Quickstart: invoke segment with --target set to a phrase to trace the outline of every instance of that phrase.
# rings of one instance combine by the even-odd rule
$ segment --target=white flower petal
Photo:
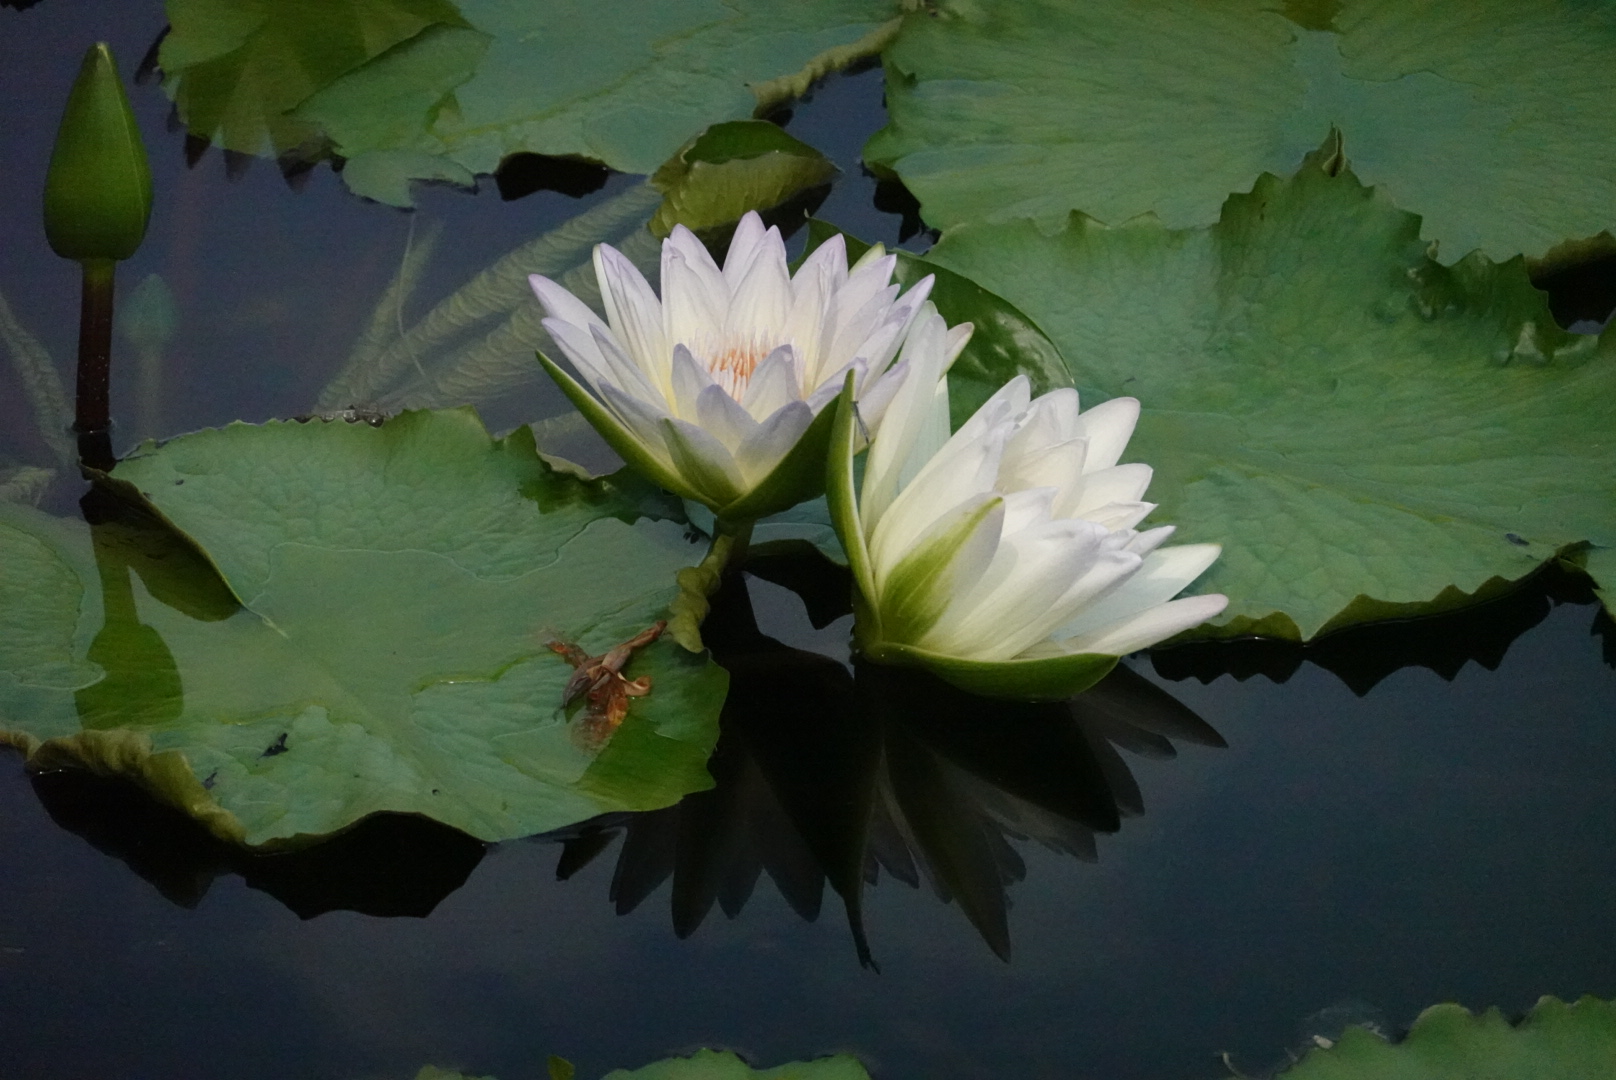
[[[1162,548],[1146,555],[1140,568],[1122,587],[1086,608],[1062,625],[1054,635],[1057,641],[1096,632],[1106,627],[1132,618],[1149,608],[1162,604],[1175,596],[1203,573],[1217,558],[1221,549],[1217,544],[1197,544]]]
[[[1092,633],[1063,640],[1059,643],[1064,653],[1095,653],[1120,656],[1146,648],[1215,617],[1227,607],[1227,597],[1221,594],[1209,594],[1178,599],[1146,610],[1127,620],[1107,626]]]
[[[733,454],[758,431],[759,425],[742,406],[720,386],[713,384],[703,390],[697,398],[696,419],[702,429],[710,433]]]
[[[558,318],[546,318],[542,324],[566,357],[591,386],[598,390],[601,382],[615,382],[611,368],[589,330]]]
[[[722,388],[717,386],[704,365],[681,343],[674,347],[671,376],[672,389],[671,414],[685,420],[698,421],[698,402],[702,394],[710,388],[717,388],[723,394]]]
[[[528,279],[531,287],[545,309],[547,316],[573,324],[587,332],[589,327],[598,325],[604,329],[606,325],[590,308],[562,286],[543,275],[531,274]]]
[[[1164,525],[1136,534],[1129,538],[1127,545],[1127,549],[1143,557],[1156,549],[1176,532],[1176,526],[1170,525]]]
[[[857,399],[861,418],[868,434],[872,434],[878,430],[886,411],[910,369],[909,361],[901,361],[869,381]]]
[[[728,293],[727,285],[723,285],[723,272],[714,260],[706,247],[696,235],[682,224],[676,224],[663,244],[662,257],[665,263],[673,251],[682,255],[688,267],[700,280],[721,285],[720,295],[727,297]]]
[[[718,347],[728,307],[727,287],[715,271],[706,277],[681,250],[665,244],[663,251],[662,278],[665,340],[670,348],[683,345],[706,361],[711,350]]]
[[[735,294],[756,260],[767,252],[769,232],[773,231],[775,239],[779,239],[778,230],[770,230],[765,227],[759,214],[754,211],[748,211],[737,224],[726,255],[723,273],[731,297]],[[780,250],[783,262],[783,243]]]
[[[795,446],[814,419],[814,412],[803,402],[790,402],[759,423],[754,432],[737,448],[736,457],[743,476],[748,484],[760,483]]]
[[[974,496],[993,490],[1005,438],[1003,429],[989,429],[969,439],[951,438],[894,498],[871,533],[869,545],[872,563],[878,582],[884,568],[889,569],[901,559],[905,551],[939,513],[949,511]]]
[[[1046,636],[1060,622],[1060,614],[1050,615],[1050,608],[1066,593],[1071,582],[1092,567],[1100,552],[1100,531],[1082,521],[1050,521],[1002,539],[991,567],[973,587],[956,601],[921,644],[936,651],[989,661],[1009,659]]]
[[[834,292],[844,284],[848,276],[845,239],[841,233],[835,233],[805,258],[793,280],[797,282],[805,274],[823,275],[829,292]]]
[[[1091,471],[1109,468],[1117,463],[1131,437],[1140,413],[1139,401],[1129,396],[1109,400],[1083,413],[1078,420],[1075,435],[1088,438],[1089,450],[1086,468]]]
[[[711,434],[694,424],[675,418],[662,420],[661,431],[673,466],[680,476],[690,482],[709,504],[721,507],[735,501],[747,488],[732,452]]]
[[[666,446],[662,426],[663,422],[668,419],[667,413],[644,401],[624,393],[613,384],[607,383],[600,387],[602,401],[632,434],[657,458],[672,467],[673,460]]]
[[[1067,505],[1058,505],[1057,510],[1062,516],[1083,517],[1098,520],[1094,515],[1110,504],[1139,504],[1153,476],[1153,471],[1149,465],[1135,463],[1115,466],[1104,469],[1090,469],[1085,472],[1079,485]]]
[[[747,412],[757,419],[769,417],[789,403],[801,399],[795,349],[790,345],[782,345],[771,352],[755,369],[741,401]]]
[[[608,323],[614,337],[637,364],[656,382],[661,382],[669,357],[669,349],[664,336],[662,305],[638,268],[611,246],[602,244],[597,246],[594,253],[594,264]]]
[[[1051,445],[1028,447],[1018,433],[1007,447],[999,478],[999,489],[1006,491],[1029,487],[1049,487],[1057,492],[1051,508],[1051,517],[1071,517],[1082,516],[1070,512],[1070,504],[1074,502],[1082,483],[1082,470],[1087,447],[1086,440],[1072,439]]]
[[[1092,509],[1083,515],[1085,519],[1102,525],[1113,530],[1130,530],[1152,512],[1157,504],[1146,502],[1112,502]]]

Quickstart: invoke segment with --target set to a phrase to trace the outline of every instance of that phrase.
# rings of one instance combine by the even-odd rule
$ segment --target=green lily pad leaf
[[[856,1059],[848,1055],[838,1055],[809,1062],[796,1062],[765,1069],[754,1069],[732,1052],[703,1049],[690,1056],[665,1059],[633,1070],[614,1070],[601,1080],[869,1080],[869,1074]]]
[[[318,130],[288,113],[311,94],[351,70],[434,27],[465,27],[465,22],[451,0],[167,0],[166,9],[171,27],[159,55],[166,89],[189,130],[228,150],[244,153],[283,153],[317,138]]]
[[[1349,1027],[1334,1045],[1311,1050],[1300,1062],[1280,1074],[1281,1080],[1549,1080],[1616,1075],[1616,1005],[1589,996],[1570,1004],[1545,996],[1514,1026],[1494,1008],[1476,1016],[1457,1004],[1435,1005],[1420,1014],[1404,1039],[1393,1044],[1361,1027]]]
[[[658,238],[666,238],[678,223],[701,235],[734,225],[747,211],[767,211],[806,191],[827,183],[840,171],[822,152],[790,135],[773,123],[757,119],[714,125],[659,168],[650,182],[665,194],[664,202],[652,219],[649,227]]]
[[[889,0],[805,0],[787,5],[761,0],[638,0],[613,6],[607,18],[588,0],[528,3],[517,0],[459,0],[467,29],[445,27],[419,36],[315,89],[296,107],[296,119],[322,129],[342,156],[362,162],[368,155],[406,150],[434,156],[472,174],[492,174],[505,156],[522,151],[599,161],[619,171],[650,174],[676,153],[693,134],[716,123],[747,118],[757,110],[803,92],[813,79],[881,49],[897,29],[897,6]],[[445,175],[398,156],[386,160],[394,175],[384,182],[377,177],[381,162],[353,189],[369,197],[394,196],[410,178]],[[752,177],[749,186],[780,186],[787,179]],[[777,161],[780,173],[793,174],[801,166]]]
[[[951,426],[958,428],[1002,385],[1019,373],[1028,376],[1034,396],[1072,385],[1071,376],[1056,346],[1035,323],[1013,305],[969,278],[933,261],[898,249],[893,280],[906,289],[929,274],[935,278],[930,298],[950,326],[969,321],[975,326],[970,340],[949,372]],[[840,229],[815,218],[810,221],[806,255]],[[870,245],[842,232],[850,261],[861,257]]]
[[[1572,0],[1482,0],[1461,4],[1366,0],[1284,5],[1258,0],[1208,5],[1179,0],[1147,4],[942,0],[908,16],[898,40],[886,55],[890,123],[867,146],[868,159],[901,175],[934,227],[1031,217],[1052,232],[1073,209],[1112,225],[1152,212],[1171,228],[1211,224],[1229,192],[1244,192],[1263,171],[1287,174],[1333,128],[1341,131],[1353,170],[1399,205],[1423,215],[1425,238],[1438,241],[1448,263],[1478,249],[1494,259],[1543,254],[1562,239],[1591,236],[1616,224],[1616,8]]]
[[[144,448],[117,468],[117,480],[138,490],[205,553],[160,523],[68,523],[22,507],[0,507],[0,739],[21,746],[39,768],[69,763],[130,775],[225,838],[256,846],[325,835],[379,811],[421,813],[489,841],[534,834],[613,810],[658,808],[711,784],[705,770],[727,681],[722,668],[665,638],[638,651],[623,674],[653,680],[614,733],[562,699],[573,668],[546,645],[559,638],[597,656],[663,618],[678,594],[676,574],[701,556],[678,521],[647,519],[637,490],[554,472],[538,458],[525,431],[493,441],[470,410],[402,415],[379,428],[338,423],[235,425]]]
[[[1249,195],[1231,197],[1218,225],[1206,230],[1172,231],[1147,218],[1110,229],[1076,215],[1062,232],[1047,236],[1029,222],[959,228],[929,253],[933,261],[968,275],[1024,310],[1060,347],[1089,406],[1115,394],[1136,396],[1145,410],[1125,457],[1156,468],[1148,497],[1161,505],[1155,519],[1179,526],[1175,540],[1221,542],[1224,554],[1193,588],[1230,596],[1221,625],[1198,634],[1258,633],[1301,640],[1348,624],[1441,611],[1496,592],[1571,544],[1616,544],[1616,334],[1588,338],[1559,331],[1519,259],[1498,266],[1476,255],[1448,269],[1429,257],[1416,219],[1352,176],[1312,162],[1290,181],[1264,176]]]
[[[732,1052],[702,1049],[690,1056],[665,1059],[633,1070],[613,1070],[601,1080],[869,1080],[869,1074],[855,1058],[847,1055],[838,1055],[804,1063],[796,1062],[761,1070],[750,1067]],[[429,1066],[420,1071],[415,1080],[478,1080],[470,1076]],[[551,1056],[548,1073],[553,1077],[572,1077],[575,1071],[569,1061]]]

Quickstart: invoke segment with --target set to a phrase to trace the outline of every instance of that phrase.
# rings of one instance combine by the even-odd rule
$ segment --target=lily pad
[[[768,211],[807,191],[829,183],[839,170],[819,151],[766,121],[750,120],[714,125],[659,168],[650,180],[666,197],[649,226],[658,239],[667,237],[678,223],[700,234],[728,226],[731,234],[735,223],[749,211]]]
[[[1198,633],[1258,633],[1301,640],[1355,622],[1439,612],[1495,593],[1572,544],[1616,544],[1616,334],[1581,336],[1559,331],[1519,259],[1497,265],[1475,255],[1448,269],[1430,258],[1416,219],[1321,156],[1290,180],[1261,177],[1251,194],[1229,198],[1220,222],[1210,229],[1175,231],[1147,218],[1110,229],[1075,214],[1064,230],[1048,236],[1030,222],[960,227],[931,251],[930,259],[974,279],[1026,312],[1058,344],[1088,405],[1123,393],[1141,399],[1144,411],[1128,455],[1157,469],[1149,494],[1181,540],[1221,542],[1224,555],[1193,588],[1231,597],[1221,625]]]
[[[665,1059],[633,1070],[614,1070],[601,1080],[868,1080],[869,1074],[855,1058],[847,1055],[838,1055],[809,1062],[796,1062],[765,1069],[754,1069],[732,1052],[703,1049],[690,1056]]]
[[[715,123],[749,117],[758,109],[804,92],[813,79],[881,49],[896,29],[897,6],[889,0],[808,0],[783,5],[765,0],[627,0],[606,13],[588,0],[565,0],[536,4],[513,0],[459,0],[466,27],[440,25],[316,90],[296,108],[296,119],[318,126],[360,171],[347,179],[359,194],[394,202],[408,179],[493,173],[505,156],[522,151],[595,160],[623,172],[652,173],[696,133]]]
[[[1562,239],[1592,236],[1616,223],[1616,7],[1569,0],[1422,0],[1342,0],[1338,3],[1194,2],[939,0],[908,16],[898,40],[886,54],[889,126],[872,138],[865,155],[902,176],[933,227],[1030,217],[1053,231],[1073,209],[1112,225],[1152,212],[1171,228],[1211,224],[1229,192],[1244,192],[1263,171],[1287,174],[1333,127],[1341,131],[1354,170],[1399,205],[1423,215],[1425,239],[1437,240],[1448,263],[1478,248],[1495,259],[1543,254]]]
[[[287,114],[304,99],[348,71],[435,26],[465,28],[465,22],[451,0],[168,0],[165,7],[171,26],[159,53],[167,90],[190,131],[228,150],[249,154],[286,152],[318,136],[309,124]]]
[[[1514,1026],[1494,1008],[1476,1016],[1457,1004],[1437,1004],[1420,1014],[1404,1039],[1393,1044],[1361,1027],[1349,1027],[1334,1045],[1311,1050],[1300,1062],[1280,1074],[1280,1080],[1559,1080],[1616,1075],[1616,1005],[1589,996],[1570,1004],[1545,996]]]
[[[420,812],[487,841],[534,834],[611,810],[657,808],[711,784],[705,769],[727,680],[717,665],[664,639],[639,652],[624,674],[654,680],[613,734],[560,707],[572,667],[545,646],[555,636],[597,655],[663,617],[677,594],[675,574],[700,557],[678,521],[645,517],[668,507],[634,488],[555,473],[538,458],[526,432],[493,441],[470,410],[403,415],[380,428],[339,423],[235,425],[144,448],[116,470],[208,555],[156,523],[62,521],[24,508],[0,507],[0,591],[7,601],[0,634],[0,739],[21,746],[39,767],[73,763],[132,776],[225,838],[256,846],[328,834],[379,811]]]

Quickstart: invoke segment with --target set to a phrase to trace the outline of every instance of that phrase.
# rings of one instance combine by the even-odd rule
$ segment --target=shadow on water
[[[886,875],[916,887],[924,876],[941,901],[956,903],[997,956],[1011,955],[1006,889],[1027,871],[1011,840],[1034,840],[1053,850],[1091,861],[1096,858],[1095,835],[1117,831],[1123,818],[1144,812],[1140,790],[1118,749],[1153,757],[1174,757],[1173,739],[1222,747],[1222,737],[1173,697],[1125,667],[1073,702],[1011,703],[979,699],[919,673],[859,664],[852,671],[826,656],[791,648],[757,631],[743,578],[727,582],[706,625],[709,644],[732,676],[720,744],[710,764],[716,786],[664,810],[599,819],[548,837],[563,844],[556,875],[565,880],[604,852],[616,836],[622,836],[609,897],[620,914],[632,911],[671,878],[672,923],[680,938],[694,933],[716,904],[731,919],[739,914],[766,871],[784,898],[805,920],[818,918],[826,884],[841,898],[861,962],[875,964],[861,918],[863,891]]]
[[[1173,681],[1195,678],[1206,684],[1226,674],[1242,681],[1258,674],[1283,684],[1307,661],[1333,673],[1361,697],[1389,675],[1405,667],[1425,667],[1450,682],[1469,661],[1495,671],[1516,639],[1542,622],[1553,609],[1565,604],[1593,606],[1590,635],[1600,638],[1604,662],[1616,668],[1616,626],[1598,603],[1588,576],[1553,560],[1510,591],[1483,603],[1445,614],[1355,627],[1325,635],[1307,643],[1255,638],[1221,642],[1194,643],[1156,651],[1151,658],[1156,674]]]
[[[1145,809],[1124,754],[1171,759],[1177,743],[1223,746],[1220,735],[1171,695],[1124,665],[1086,694],[1063,703],[1006,703],[975,698],[921,673],[856,664],[788,646],[760,631],[743,575],[719,592],[703,632],[732,678],[718,748],[708,764],[716,786],[663,810],[607,816],[536,839],[561,844],[556,876],[570,878],[620,840],[608,898],[619,913],[632,912],[670,880],[672,927],[680,938],[694,933],[714,908],[738,917],[764,873],[804,920],[819,917],[827,885],[843,904],[859,960],[875,966],[862,918],[864,892],[886,876],[918,888],[923,877],[941,901],[956,904],[995,954],[1010,957],[1007,890],[1027,874],[1014,842],[1030,841],[1086,861],[1097,858],[1095,838]],[[33,787],[54,821],[126,864],[176,904],[194,907],[220,875],[237,874],[305,919],[339,909],[379,916],[425,916],[469,878],[487,846],[455,830],[413,815],[377,814],[331,840],[292,853],[254,854],[217,840],[189,817],[154,801],[132,783],[68,770],[34,775]],[[1360,695],[1401,666],[1425,666],[1450,679],[1470,660],[1495,669],[1511,643],[1559,604],[1593,602],[1585,576],[1552,566],[1510,593],[1461,613],[1336,633],[1309,645],[1253,641],[1178,647],[1153,656],[1156,672],[1170,679],[1265,676],[1283,682],[1306,660],[1332,671]],[[178,677],[162,640],[136,617],[131,589],[136,576],[153,597],[204,621],[230,617],[237,603],[198,551],[158,520],[97,489],[81,505],[92,532],[109,618],[90,650],[109,677],[80,695],[87,726],[104,704],[110,721],[127,710],[100,694],[164,708],[163,680]],[[847,614],[846,571],[788,548],[761,555],[748,571],[802,595],[811,623],[820,627]],[[1602,613],[1594,623],[1610,659],[1613,630]]]

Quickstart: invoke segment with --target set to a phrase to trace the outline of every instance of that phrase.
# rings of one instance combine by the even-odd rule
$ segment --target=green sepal
[[[1110,672],[1120,660],[1118,656],[1088,653],[1032,659],[1001,661],[976,661],[936,653],[912,646],[883,642],[861,643],[860,647],[866,657],[878,663],[923,668],[962,690],[985,697],[1021,700],[1063,700],[1090,688]]]
[[[846,554],[855,581],[855,633],[879,638],[880,628],[879,620],[866,598],[875,596],[872,564],[859,513],[854,471],[857,420],[854,402],[854,377],[850,372],[838,400],[825,412],[834,412],[835,418],[826,460],[826,497],[832,525]]]
[[[147,155],[109,46],[100,42],[88,50],[68,97],[48,169],[44,198],[44,223],[50,247],[61,257],[76,260],[120,260],[129,258],[143,242],[152,207],[152,182]]]
[[[608,444],[623,460],[658,485],[681,497],[705,503],[705,499],[651,452],[638,437],[623,424],[585,388],[541,352],[536,352],[538,360],[561,391]]]
[[[832,407],[827,406],[814,419],[793,447],[764,479],[735,501],[715,512],[719,520],[738,523],[754,521],[783,511],[819,496],[824,490],[825,470],[835,419]]]

